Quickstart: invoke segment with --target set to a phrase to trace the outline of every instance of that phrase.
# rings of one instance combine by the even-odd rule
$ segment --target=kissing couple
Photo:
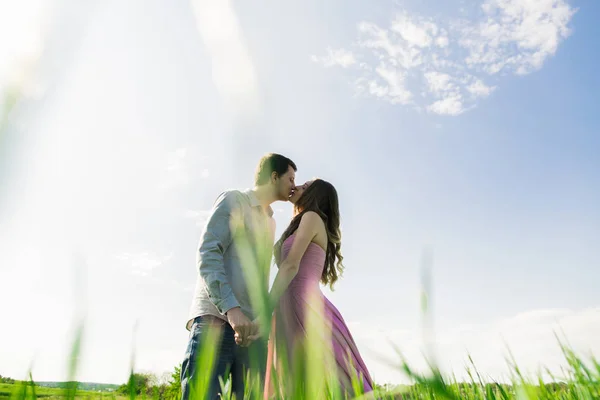
[[[186,327],[189,331],[189,339],[181,370],[182,400],[194,399],[194,383],[201,378],[209,399],[218,399],[223,390],[222,384],[230,378],[231,391],[241,400],[251,384],[248,376],[257,376],[263,397],[283,396],[290,399],[306,381],[306,354],[309,347],[317,348],[319,366],[334,376],[335,384],[342,395],[353,396],[372,391],[374,384],[345,322],[337,308],[323,295],[320,284],[333,286],[342,273],[340,215],[337,191],[332,184],[321,179],[315,179],[299,185],[295,184],[296,164],[284,155],[271,153],[262,157],[258,164],[252,189],[225,191],[218,196],[204,227],[197,251],[197,282]],[[275,244],[275,222],[271,205],[277,201],[290,201],[294,206],[293,219]],[[200,353],[207,347],[214,353],[214,360],[208,366],[201,362]],[[273,255],[278,268],[275,278],[269,291],[269,273]],[[212,336],[206,333],[211,329],[219,334]]]

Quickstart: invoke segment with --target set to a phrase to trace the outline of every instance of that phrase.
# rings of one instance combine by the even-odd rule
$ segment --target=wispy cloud
[[[190,219],[195,220],[197,226],[203,226],[206,221],[206,220],[210,214],[211,210],[188,210],[184,212],[184,217]]]
[[[166,189],[181,185],[187,185],[190,181],[190,177],[186,165],[186,158],[188,152],[186,148],[180,148],[171,152],[166,155],[163,179],[161,180],[160,185],[161,189]]]
[[[184,168],[183,161],[188,151],[184,148],[180,148],[168,154],[168,163],[167,170],[172,172],[176,172],[180,171]]]
[[[355,64],[356,60],[352,52],[344,49],[335,49],[327,48],[327,55],[323,57],[319,57],[315,55],[311,56],[311,60],[315,62],[323,64],[326,67],[339,66],[345,68]]]
[[[488,0],[481,6],[484,16],[483,20],[471,26],[467,25],[461,29],[460,45],[469,51],[465,61],[468,66],[479,68],[492,75],[504,70],[521,74],[525,74],[541,68],[546,59],[555,53],[561,40],[567,37],[570,32],[568,26],[574,11],[565,0]]]
[[[116,256],[117,259],[126,263],[130,268],[131,273],[134,275],[145,277],[149,276],[154,270],[170,260],[173,256],[172,254],[167,256],[162,257],[152,253],[146,252],[139,253],[124,253]]]
[[[401,12],[391,20],[388,27],[382,27],[366,20],[358,24],[358,40],[353,50],[344,49],[332,50],[328,48],[325,57],[312,56],[312,60],[328,67],[337,66],[354,69],[359,75],[355,83],[359,92],[385,100],[393,104],[407,105],[441,115],[458,115],[475,106],[479,100],[488,96],[496,89],[501,76],[528,74],[541,68],[546,60],[555,54],[560,44],[570,33],[569,23],[575,11],[566,0],[486,0],[480,6],[475,16],[459,20],[437,19]]]
[[[497,87],[491,87],[484,84],[481,80],[478,79],[474,81],[474,82],[467,86],[467,91],[473,95],[473,96],[480,97],[486,97],[492,93],[495,89]]]
[[[181,147],[167,153],[163,153],[161,162],[161,175],[159,181],[159,187],[162,189],[170,189],[179,186],[184,186],[200,179],[208,179],[211,175],[211,170],[205,167],[210,163],[210,157],[200,156],[187,148]]]
[[[600,353],[600,342],[596,339],[600,333],[600,307],[576,310],[566,309],[545,309],[528,311],[506,318],[482,324],[474,324],[458,326],[439,332],[436,336],[435,347],[441,369],[446,373],[454,372],[459,379],[467,379],[465,367],[468,355],[473,358],[480,373],[485,377],[501,380],[508,375],[508,366],[505,360],[510,349],[523,373],[532,374],[538,373],[540,367],[546,367],[558,376],[566,363],[555,335],[565,338],[574,351],[584,356]],[[399,373],[395,373],[372,352],[382,355],[394,354],[388,343],[394,343],[404,354],[411,365],[423,371],[428,369],[422,354],[423,342],[419,330],[393,328],[371,324],[363,324],[353,323],[351,328],[360,346],[365,349],[365,355],[377,380],[397,382],[405,378]]]

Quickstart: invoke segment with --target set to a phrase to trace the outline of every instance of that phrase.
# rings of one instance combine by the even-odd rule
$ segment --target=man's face
[[[287,172],[279,177],[276,181],[275,189],[278,200],[285,201],[289,200],[293,193],[295,186],[295,173],[294,169],[289,165]]]

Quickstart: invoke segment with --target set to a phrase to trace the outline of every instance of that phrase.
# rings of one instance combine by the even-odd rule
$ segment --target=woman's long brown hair
[[[306,212],[311,211],[316,213],[321,217],[325,224],[328,238],[325,263],[321,278],[321,282],[333,289],[333,285],[338,279],[342,275],[344,267],[342,263],[343,257],[341,253],[341,238],[339,205],[337,192],[333,185],[321,179],[316,179],[304,192],[298,200],[294,208],[295,216],[276,244],[274,250],[276,263],[279,265],[282,261],[281,257],[282,245],[286,239],[294,233],[298,228],[302,217]]]

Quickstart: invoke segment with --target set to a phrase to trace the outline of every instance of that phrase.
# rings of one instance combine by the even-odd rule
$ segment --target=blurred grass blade
[[[221,327],[215,324],[208,324],[201,334],[200,345],[196,361],[196,374],[190,385],[190,399],[206,399],[210,388],[210,378],[215,367],[218,354],[218,343],[220,343],[222,332]]]

